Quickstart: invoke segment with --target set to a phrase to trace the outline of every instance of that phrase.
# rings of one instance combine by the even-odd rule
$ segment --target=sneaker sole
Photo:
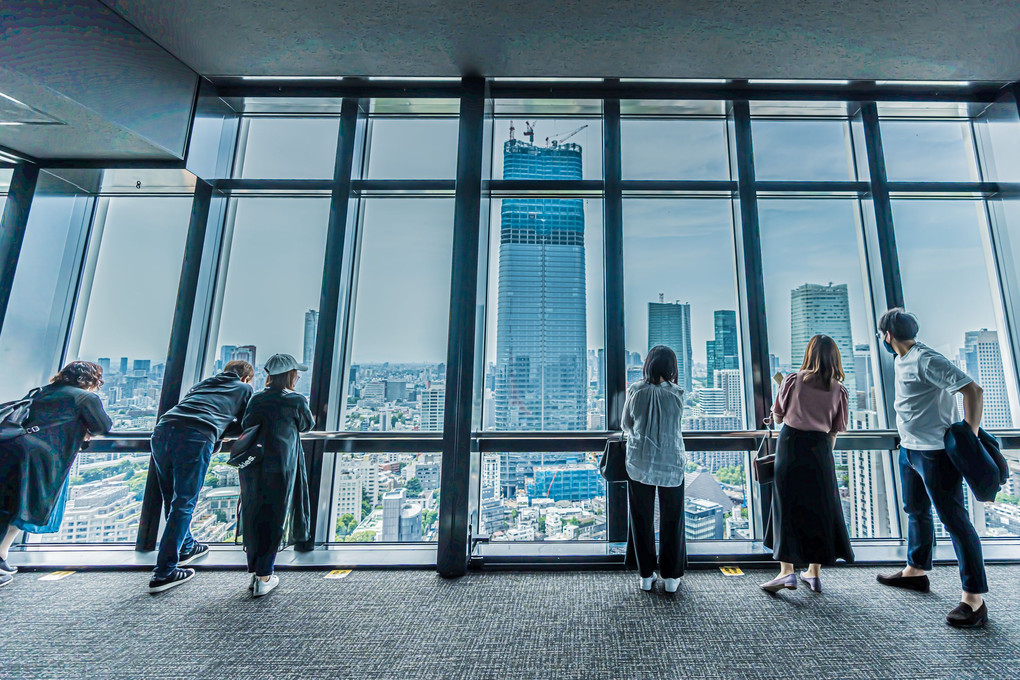
[[[192,563],[197,560],[202,558],[208,555],[209,551],[208,550],[196,555],[195,555],[183,560],[178,560],[178,567],[186,566]]]
[[[12,583],[14,579],[12,578],[5,581],[0,581],[0,587],[3,587],[8,585]]]
[[[186,578],[168,583],[158,586],[149,586],[149,593],[152,594],[163,592],[187,582],[194,578],[195,574],[191,574]]]
[[[4,574],[13,576],[14,575],[19,572],[17,567],[12,567],[11,570],[3,569],[5,568],[0,568],[0,574]]]

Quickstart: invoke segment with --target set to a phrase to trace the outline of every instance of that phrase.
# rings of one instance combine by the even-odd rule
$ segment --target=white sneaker
[[[664,581],[664,586],[665,592],[669,593],[673,593],[677,592],[680,582],[680,578],[665,578]]]
[[[279,577],[273,573],[267,582],[260,579],[256,578],[253,591],[253,597],[258,598],[267,594],[279,585]]]
[[[640,589],[643,591],[651,591],[655,579],[654,575],[653,577],[643,578],[645,577],[640,578]]]

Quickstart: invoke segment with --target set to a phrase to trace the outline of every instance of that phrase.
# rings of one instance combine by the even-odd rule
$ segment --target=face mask
[[[891,344],[883,339],[883,346],[884,344],[886,350],[891,354],[895,356],[899,355],[898,354]]]

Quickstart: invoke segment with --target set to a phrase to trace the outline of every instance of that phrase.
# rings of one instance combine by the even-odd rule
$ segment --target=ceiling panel
[[[1015,0],[900,0],[803,0],[799,2],[635,0],[615,3],[574,0],[517,0],[510,2],[447,0],[376,0],[358,3],[329,0],[104,0],[108,5],[195,70],[206,76],[384,75],[389,76],[457,76],[469,73],[514,77],[807,78],[1007,81],[1020,78],[1020,14]]]

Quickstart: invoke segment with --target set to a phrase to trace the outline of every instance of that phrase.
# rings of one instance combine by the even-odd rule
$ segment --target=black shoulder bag
[[[599,472],[607,482],[625,482],[630,480],[626,469],[626,441],[622,439],[610,439],[607,443],[601,458],[599,466]]]
[[[232,443],[230,450],[230,457],[226,463],[240,470],[245,469],[262,461],[264,452],[260,434],[260,425],[254,425],[244,430],[240,436]]]
[[[775,456],[773,443],[773,435],[772,422],[771,418],[767,418],[762,422],[767,428],[757,451],[755,459],[753,461],[753,467],[755,479],[762,485],[770,484],[774,481],[775,465]]]

